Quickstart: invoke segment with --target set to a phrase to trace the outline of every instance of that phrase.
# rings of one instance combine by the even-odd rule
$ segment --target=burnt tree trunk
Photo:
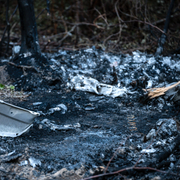
[[[166,19],[163,31],[164,31],[164,34],[162,34],[160,40],[159,41],[159,45],[156,51],[156,54],[154,55],[161,55],[162,51],[163,53],[163,48],[164,44],[166,41],[166,33],[167,33],[170,21],[171,13],[174,5],[174,1],[176,0],[171,0],[171,1],[166,17]]]
[[[20,53],[25,53],[29,52],[33,54],[41,53],[40,47],[39,45],[37,29],[35,16],[34,11],[33,0],[18,0],[19,11],[20,15],[21,29],[21,48]]]

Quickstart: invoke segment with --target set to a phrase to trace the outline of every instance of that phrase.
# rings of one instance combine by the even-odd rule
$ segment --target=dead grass
[[[11,89],[7,86],[4,87],[6,88],[0,89],[0,99],[2,100],[6,100],[10,98],[16,98],[21,100],[25,100],[29,95],[30,94],[27,94],[22,91],[16,91]]]

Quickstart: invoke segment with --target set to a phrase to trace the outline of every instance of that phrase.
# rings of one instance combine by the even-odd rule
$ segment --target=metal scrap
[[[0,100],[0,136],[15,137],[19,136],[29,130],[29,128],[34,124],[32,124],[35,117],[39,115],[38,113],[13,105]]]

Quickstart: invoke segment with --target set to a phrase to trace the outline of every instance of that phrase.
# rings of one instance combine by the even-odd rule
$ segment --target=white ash
[[[41,166],[41,161],[40,160],[33,157],[31,157],[28,159],[30,164],[34,169],[36,166]]]

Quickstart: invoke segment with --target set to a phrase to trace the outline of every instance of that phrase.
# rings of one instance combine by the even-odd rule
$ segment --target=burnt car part
[[[22,108],[5,102],[1,100],[0,101],[0,136],[15,137],[19,136],[25,132],[29,130],[29,129],[32,125],[34,118],[39,115],[38,113]]]

